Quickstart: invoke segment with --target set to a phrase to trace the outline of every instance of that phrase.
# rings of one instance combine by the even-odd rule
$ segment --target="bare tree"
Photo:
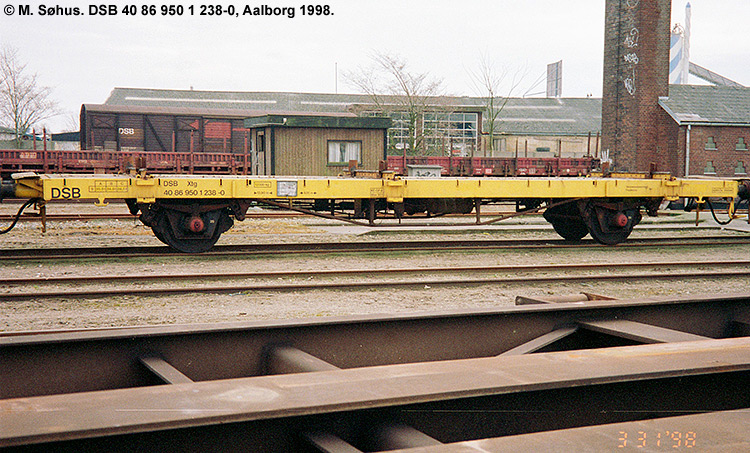
[[[66,112],[64,117],[65,121],[63,128],[60,132],[76,132],[80,130],[80,114],[68,111]]]
[[[521,70],[517,70],[512,74],[509,87],[505,96],[499,94],[508,77],[510,72],[507,68],[497,69],[493,61],[485,54],[481,54],[477,71],[467,70],[475,92],[484,100],[484,105],[486,113],[486,130],[489,136],[488,147],[491,154],[494,150],[494,137],[496,129],[496,121],[512,96],[519,86],[523,79],[525,74]]]
[[[32,126],[59,113],[57,103],[50,98],[52,88],[40,86],[37,74],[29,74],[25,72],[27,66],[19,61],[17,49],[6,46],[0,52],[0,123],[14,130],[16,147],[21,149],[24,134],[26,134]]]
[[[422,121],[426,112],[443,112],[446,104],[442,79],[432,77],[427,73],[417,73],[410,71],[407,64],[399,57],[379,52],[372,55],[373,64],[372,66],[344,73],[344,79],[371,99],[372,106],[362,106],[362,110],[388,115],[394,120],[396,127],[406,129],[403,146],[412,154],[423,154],[425,145]]]

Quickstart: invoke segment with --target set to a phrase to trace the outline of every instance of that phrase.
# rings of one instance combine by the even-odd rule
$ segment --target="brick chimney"
[[[613,169],[620,171],[648,171],[650,163],[661,161],[658,155],[659,122],[662,117],[658,103],[659,96],[668,96],[670,40],[671,0],[606,0],[603,94],[602,111],[602,151],[607,152],[614,164]]]

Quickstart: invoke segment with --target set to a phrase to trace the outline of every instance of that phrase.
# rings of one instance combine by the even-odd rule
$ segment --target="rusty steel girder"
[[[490,445],[523,445],[540,441],[553,431],[565,442],[582,442],[596,432],[603,444],[583,444],[594,449],[616,448],[622,434],[642,426],[665,429],[660,417],[678,417],[670,432],[685,432],[685,413],[712,411],[713,421],[726,412],[730,417],[750,407],[746,386],[750,373],[750,295],[677,299],[548,303],[506,309],[199,326],[164,326],[0,335],[0,446],[34,446],[59,450],[160,448],[166,445],[185,451],[246,449],[268,451],[370,451],[417,447],[433,451],[460,451],[461,442],[482,439]],[[720,429],[698,429],[706,418],[699,418],[691,439],[699,446],[721,444]],[[739,445],[748,445],[750,434],[723,427]],[[604,426],[614,422],[616,432]]]

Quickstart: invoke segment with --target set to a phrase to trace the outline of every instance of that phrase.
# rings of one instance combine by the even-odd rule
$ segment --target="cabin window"
[[[738,151],[747,151],[748,149],[743,137],[739,137],[738,142],[736,145],[735,150]]]
[[[705,149],[708,150],[717,150],[717,146],[714,140],[714,137],[710,136],[710,138],[709,136],[705,145]]]
[[[361,164],[361,141],[328,141],[328,165],[348,165],[350,161],[355,160]]]

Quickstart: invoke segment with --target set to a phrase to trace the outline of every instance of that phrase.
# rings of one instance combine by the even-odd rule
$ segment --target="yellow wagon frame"
[[[670,200],[682,198],[695,198],[701,201],[708,197],[733,198],[738,195],[738,181],[727,179],[681,179],[666,177],[646,179],[608,178],[389,178],[372,179],[342,178],[282,177],[167,175],[158,175],[147,177],[120,175],[36,175],[16,178],[16,195],[23,198],[39,198],[45,201],[78,199],[95,201],[100,205],[111,199],[134,199],[141,203],[152,203],[159,199],[208,200],[213,199],[274,200],[315,199],[382,199],[396,203],[413,198],[525,199],[531,198],[548,199],[583,198],[656,198]]]
[[[544,178],[430,178],[398,177],[385,173],[376,178],[332,177],[289,177],[158,175],[135,174],[129,175],[15,175],[14,196],[36,200],[44,217],[44,204],[54,200],[91,200],[101,206],[114,199],[125,199],[133,214],[140,213],[140,219],[151,228],[160,240],[181,251],[198,252],[209,250],[221,234],[233,225],[232,217],[242,221],[251,202],[293,205],[295,200],[322,200],[330,205],[332,214],[337,202],[349,201],[355,216],[368,218],[372,224],[378,210],[391,210],[397,217],[416,212],[470,212],[476,206],[478,216],[482,200],[515,200],[526,205],[546,206],[544,216],[561,236],[574,242],[589,234],[600,243],[615,244],[624,241],[641,219],[642,208],[653,216],[662,200],[696,199],[700,206],[711,197],[729,200],[731,216],[734,212],[734,200],[738,195],[747,197],[749,182],[728,179],[674,178],[664,174],[576,178],[572,177]]]

